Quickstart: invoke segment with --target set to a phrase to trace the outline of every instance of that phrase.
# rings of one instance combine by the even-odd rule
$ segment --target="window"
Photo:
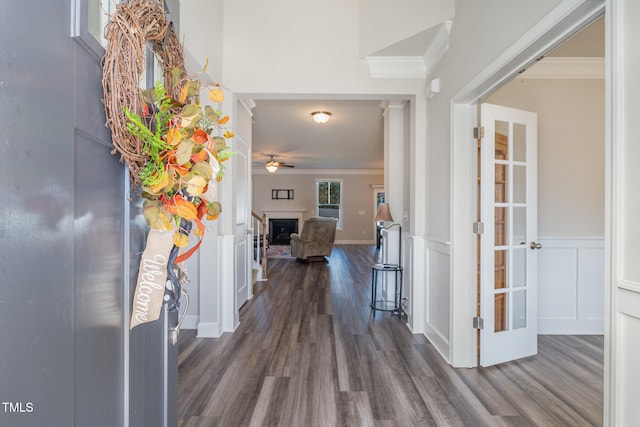
[[[104,28],[109,20],[109,16],[115,12],[116,6],[116,0],[88,0],[87,5],[88,18],[87,30],[102,46],[106,46],[106,40],[104,37]]]
[[[342,180],[316,180],[316,211],[318,216],[325,217],[332,217],[338,219],[337,228],[342,229]]]

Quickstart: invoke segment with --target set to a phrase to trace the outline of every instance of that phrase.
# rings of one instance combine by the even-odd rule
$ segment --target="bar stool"
[[[401,318],[403,311],[401,306],[402,300],[402,281],[403,269],[401,266],[394,264],[373,264],[372,267],[371,296],[371,301],[370,306],[373,312],[374,319],[375,317],[376,311],[381,311],[392,312],[392,317],[397,314]],[[393,273],[395,280],[395,288],[393,300],[385,300],[381,298],[378,298],[378,286],[379,276],[383,276],[387,273]]]

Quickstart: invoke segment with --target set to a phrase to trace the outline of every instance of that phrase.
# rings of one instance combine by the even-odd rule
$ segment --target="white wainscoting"
[[[538,334],[604,334],[604,240],[588,238],[540,238],[539,241],[543,246],[539,252],[538,263]]]
[[[425,335],[445,360],[449,361],[450,357],[450,246],[447,242],[443,242],[427,238],[425,242],[426,272],[426,314]]]

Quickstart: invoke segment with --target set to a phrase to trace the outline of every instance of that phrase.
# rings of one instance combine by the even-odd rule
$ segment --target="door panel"
[[[480,365],[487,366],[532,355],[537,353],[536,290],[536,255],[537,223],[536,185],[537,115],[533,113],[483,103],[481,107],[481,119],[485,137],[481,143],[480,155],[481,161],[481,220],[486,227],[480,243],[480,312],[485,324],[480,334]]]
[[[234,148],[237,153],[233,158],[235,194],[236,194],[235,213],[236,218],[235,235],[236,273],[236,281],[235,285],[236,299],[236,304],[235,311],[237,314],[240,308],[251,296],[252,277],[251,266],[252,253],[251,255],[252,244],[250,245],[248,241],[251,216],[249,205],[250,163],[250,153],[248,145],[239,137],[235,137],[234,142]]]

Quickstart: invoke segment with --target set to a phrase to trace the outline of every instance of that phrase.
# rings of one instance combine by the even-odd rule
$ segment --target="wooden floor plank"
[[[182,331],[180,336],[178,413],[181,427],[236,426],[489,426],[602,426],[603,366],[603,340],[601,336],[539,336],[539,355],[489,368],[452,369],[423,335],[412,335],[401,319],[382,312],[373,317],[370,307],[371,264],[380,256],[372,245],[336,245],[328,263],[300,263],[284,258],[269,260],[270,280],[254,285],[254,297],[241,309],[239,326],[235,332],[215,339],[197,338],[194,331]]]

